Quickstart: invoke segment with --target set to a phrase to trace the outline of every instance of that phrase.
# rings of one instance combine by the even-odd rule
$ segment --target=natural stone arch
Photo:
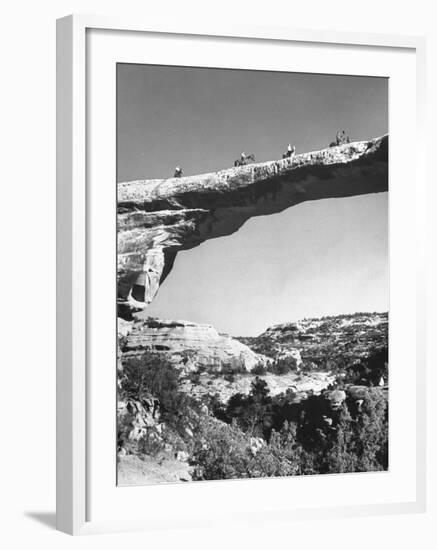
[[[206,174],[158,180],[144,180],[120,183],[118,187],[118,300],[120,315],[126,315],[133,309],[143,309],[151,302],[171,270],[178,251],[192,248],[209,239],[230,235],[236,231],[251,217],[276,213],[308,200],[351,196],[388,191],[388,135],[368,141],[357,142],[299,155],[291,158],[247,165]]]

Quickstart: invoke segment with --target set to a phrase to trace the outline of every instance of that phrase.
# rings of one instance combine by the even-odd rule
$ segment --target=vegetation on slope
[[[274,327],[252,342],[253,347],[268,345],[272,362],[267,368],[274,369],[279,376],[297,368],[296,361],[283,355],[288,346],[301,341],[300,351],[307,365],[333,370],[337,376],[332,388],[317,395],[297,395],[292,387],[274,396],[259,371],[249,375],[252,383],[248,394],[233,393],[225,403],[213,394],[187,392],[183,373],[162,353],[145,353],[140,357],[132,357],[125,361],[119,379],[119,452],[155,458],[158,462],[177,457],[191,465],[191,479],[204,480],[386,470],[388,466],[388,404],[386,386],[388,378],[387,325],[385,315],[360,314],[349,318],[342,316],[308,321]],[[302,335],[314,335],[309,339],[300,339]],[[203,384],[200,374],[194,382]],[[320,362],[310,363],[309,357]]]

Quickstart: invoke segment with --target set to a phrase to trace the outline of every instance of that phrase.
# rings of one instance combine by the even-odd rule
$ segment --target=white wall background
[[[434,148],[437,106],[437,40],[435,2],[417,0],[409,6],[393,0],[367,0],[361,3],[345,0],[295,2],[274,0],[262,4],[243,0],[223,0],[215,3],[169,0],[164,2],[96,0],[16,1],[2,8],[1,50],[0,123],[2,187],[0,225],[1,251],[1,376],[0,526],[0,544],[5,548],[90,548],[103,544],[107,549],[130,545],[164,550],[168,548],[284,548],[299,547],[331,549],[432,548],[437,545],[437,506],[436,475],[431,471],[429,512],[424,515],[258,525],[217,531],[173,531],[72,538],[54,531],[55,483],[55,198],[55,19],[72,12],[106,14],[140,14],[151,19],[169,18],[182,24],[196,18],[229,25],[233,21],[264,25],[289,25],[294,27],[428,35],[429,160],[430,176],[436,182],[436,173],[431,171],[431,152]],[[437,194],[430,184],[429,209],[429,321],[428,352],[430,400],[430,466],[436,465],[436,406],[431,392],[436,386],[437,353],[433,348],[433,338],[437,331],[437,293],[432,283],[437,278],[435,209]]]

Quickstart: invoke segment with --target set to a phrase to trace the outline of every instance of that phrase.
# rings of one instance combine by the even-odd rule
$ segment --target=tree
[[[274,374],[279,375],[287,374],[292,371],[296,371],[297,365],[296,359],[290,356],[275,359],[271,365],[270,365],[268,370]]]
[[[364,399],[360,411],[353,418],[344,402],[338,423],[333,431],[323,456],[322,470],[330,473],[355,472],[362,472],[384,470],[388,469],[388,418],[387,401],[382,391],[376,389],[369,391]]]
[[[265,380],[261,379],[257,375],[251,384],[251,389],[249,394],[253,399],[255,401],[261,404],[265,404],[265,403],[269,402],[269,395],[270,391],[267,383]]]
[[[267,371],[266,369],[262,363],[258,363],[252,370],[251,372],[252,374],[261,375],[265,375]]]
[[[251,389],[248,396],[238,393],[233,395],[229,400],[226,410],[226,414],[228,422],[236,421],[241,429],[250,435],[265,436],[265,430],[270,428],[271,423],[269,419],[271,411],[271,400],[267,383],[258,377],[256,377],[251,384]]]
[[[388,350],[385,346],[385,348],[374,350],[369,356],[358,363],[351,365],[346,369],[347,375],[345,381],[349,383],[366,385],[371,386],[378,386],[382,377],[384,383],[388,383]]]
[[[179,383],[179,373],[163,354],[151,353],[146,353],[138,358],[132,358],[127,361],[123,368],[123,373],[120,384],[121,388],[121,392],[126,398],[137,400],[142,403],[153,400],[159,401],[160,412],[169,413],[177,411],[181,397],[178,391]]]
[[[194,480],[210,480],[240,478],[248,477],[248,466],[252,458],[249,441],[245,434],[234,425],[229,425],[211,418],[206,418],[199,427],[195,440],[190,462],[194,468],[192,476]]]

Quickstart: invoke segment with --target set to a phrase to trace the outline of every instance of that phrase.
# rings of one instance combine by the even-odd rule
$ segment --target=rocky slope
[[[253,164],[202,175],[156,180],[143,180],[118,184],[118,298],[120,314],[128,318],[133,309],[142,309],[148,305],[171,270],[178,251],[193,248],[208,239],[229,235],[236,231],[251,217],[275,213],[308,200],[348,196],[387,191],[388,187],[388,136],[365,142],[357,142],[299,155],[292,158]]]
[[[286,420],[294,426],[293,438],[298,437],[306,449],[320,438],[334,437],[341,412],[347,410],[350,416],[351,430],[387,421],[388,386],[386,377],[381,384],[381,371],[387,372],[386,355],[378,353],[376,362],[369,363],[368,358],[380,350],[387,352],[388,318],[387,313],[358,313],[275,325],[256,338],[240,338],[241,342],[226,335],[220,335],[211,325],[198,325],[184,321],[168,321],[150,318],[130,322],[119,319],[120,364],[117,421],[118,485],[132,485],[193,480],[198,473],[193,451],[202,441],[202,426],[207,424],[227,440],[236,430],[232,422],[242,414],[253,414],[254,421],[262,422],[263,429],[281,430]],[[178,379],[173,390],[175,409],[171,414],[159,399],[166,399],[165,391],[161,397],[136,382],[136,370],[129,371],[130,360],[150,351],[162,356],[163,362],[169,361],[177,367]],[[257,434],[237,432],[250,439],[250,451],[255,457],[261,448],[267,453],[268,442],[261,437]],[[271,369],[285,358],[293,358],[290,370],[280,374]],[[262,399],[260,393],[255,400],[251,397],[256,386],[266,388],[268,397]],[[369,466],[366,461],[364,468],[386,469],[384,461]],[[267,399],[264,413],[255,412],[253,408],[263,402]],[[367,415],[364,423],[353,424],[362,415]],[[384,440],[384,426],[375,425]],[[368,436],[363,432],[362,439],[368,443]],[[362,370],[362,365],[370,366],[370,371]],[[162,372],[164,362],[156,367]],[[376,367],[376,376],[371,375]]]
[[[254,351],[274,358],[298,351],[303,361],[313,366],[313,369],[329,367],[329,362],[334,363],[351,364],[356,363],[368,357],[371,353],[388,347],[388,313],[356,313],[351,315],[342,315],[311,319],[306,319],[293,323],[286,323],[273,326],[257,337],[242,337],[238,339]]]
[[[148,318],[144,320],[137,320],[130,324],[120,320],[119,325],[122,336],[122,355],[124,360],[133,357],[142,355],[145,351],[150,351],[164,354],[177,366],[186,372],[195,371],[203,368],[211,372],[225,371],[230,372],[250,371],[257,365],[266,363],[267,359],[261,354],[257,354],[244,344],[228,335],[219,334],[213,326],[204,324],[198,324],[186,321],[177,321]]]
[[[274,396],[291,390],[296,394],[296,403],[311,394],[317,395],[334,383],[335,379],[334,375],[328,372],[320,372],[304,373],[290,372],[282,375],[276,375],[271,373],[267,373],[262,375],[244,374],[237,374],[230,380],[224,377],[212,376],[205,372],[194,382],[188,378],[181,384],[181,390],[198,399],[201,400],[206,396],[214,396],[222,403],[226,403],[233,394],[240,393],[247,396],[251,390],[251,385],[256,377],[266,382],[270,395]]]

